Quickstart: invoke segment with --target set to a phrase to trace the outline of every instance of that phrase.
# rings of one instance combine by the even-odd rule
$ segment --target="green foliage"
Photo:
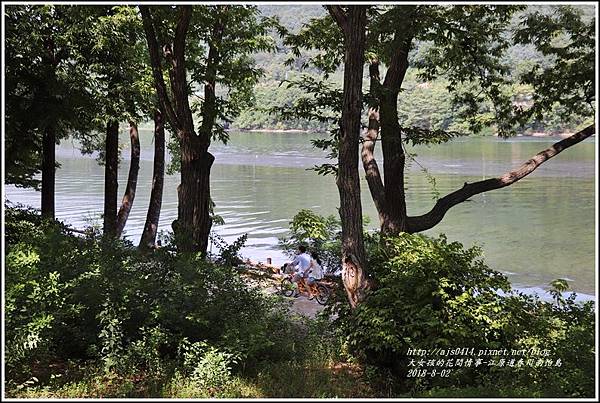
[[[242,260],[238,253],[245,244],[249,234],[244,234],[237,239],[231,244],[227,244],[221,236],[213,232],[210,233],[209,238],[213,245],[217,248],[218,252],[213,260],[218,264],[230,266],[237,266]]]
[[[505,277],[487,268],[479,256],[481,250],[476,247],[464,250],[458,242],[448,243],[445,237],[430,239],[424,236],[403,234],[395,238],[385,239],[371,251],[370,271],[378,285],[365,302],[353,312],[342,306],[340,312],[340,324],[343,325],[344,317],[349,314],[359,326],[348,333],[351,345],[358,346],[366,352],[393,359],[392,355],[404,353],[408,346],[429,346],[470,345],[474,339],[484,343],[497,340],[497,328],[500,324],[497,289],[509,290],[509,284]],[[443,326],[450,323],[454,326]]]
[[[260,290],[248,287],[236,270],[226,266],[217,266],[194,255],[177,253],[172,245],[168,244],[150,254],[142,254],[126,242],[104,239],[94,234],[84,237],[73,236],[67,227],[55,221],[42,221],[37,212],[6,207],[7,246],[6,253],[6,301],[7,379],[17,382],[29,379],[35,371],[30,363],[74,359],[101,360],[106,371],[121,373],[136,368],[158,376],[165,373],[166,367],[160,363],[175,359],[178,347],[184,338],[192,343],[202,341],[237,360],[250,361],[276,355],[286,347],[271,340],[271,336],[285,321],[281,316],[270,314],[275,302],[263,296]]]
[[[446,141],[452,136],[435,136],[436,132],[468,134],[472,132],[508,134],[518,132],[544,131],[554,133],[574,130],[582,116],[593,116],[589,111],[593,82],[589,60],[593,60],[593,22],[592,13],[584,7],[477,5],[442,6],[425,5],[421,6],[373,6],[369,8],[366,60],[375,56],[386,66],[401,40],[411,38],[412,49],[409,55],[409,68],[399,100],[400,123],[408,134],[411,128],[428,131],[426,136]],[[293,22],[281,21],[295,26],[286,33],[281,51],[293,55],[287,62],[286,81],[291,74],[297,80],[296,69],[305,70],[311,78],[335,76],[337,82],[343,53],[341,32],[324,9],[320,18],[302,19]],[[288,128],[300,128],[306,119],[317,124],[318,118],[281,112],[282,125]],[[309,96],[298,105],[298,110],[312,110],[307,105],[315,105],[310,115],[319,115],[315,104]],[[525,102],[515,83],[533,85]],[[276,67],[272,60],[262,61],[267,78]],[[285,103],[274,104],[292,112],[294,96],[288,96]],[[268,78],[261,84],[268,88],[279,88],[273,83],[283,79],[280,74],[275,79]],[[260,95],[263,104],[273,103],[274,96],[266,93]],[[259,123],[252,125],[246,117],[242,127],[261,128]],[[278,123],[270,119],[267,127],[275,127]],[[569,52],[563,50],[568,43],[574,43]],[[312,95],[318,96],[318,91],[306,91]],[[588,98],[587,105],[583,105],[584,97]],[[553,34],[563,38],[558,42]],[[254,116],[265,116],[253,111]],[[286,14],[282,7],[279,13]]]
[[[190,377],[192,382],[199,388],[212,389],[217,389],[225,387],[231,380],[231,373],[232,365],[236,363],[236,359],[232,354],[222,351],[202,341],[191,343],[185,338],[180,345],[180,353],[183,357],[183,367]]]
[[[317,252],[323,264],[324,271],[332,274],[341,268],[341,257],[340,253],[341,247],[341,224],[338,218],[333,216],[325,217],[319,215],[310,210],[305,209],[300,211],[295,215],[290,223],[290,236],[279,239],[279,247],[291,257],[295,255],[295,252],[300,244],[306,245],[310,252]]]
[[[427,42],[427,47],[413,63],[419,70],[420,79],[430,81],[442,76],[448,80],[447,90],[453,94],[453,103],[462,107],[461,117],[467,120],[471,130],[477,132],[487,125],[496,124],[499,132],[503,134],[513,132],[512,124],[507,122],[513,111],[510,95],[505,89],[508,84],[510,67],[503,62],[502,56],[511,44],[506,34],[512,15],[524,6],[486,5],[459,5],[447,7],[432,7],[422,10],[416,18],[419,28],[414,37]],[[482,123],[479,117],[482,113],[481,107],[488,99],[493,107],[490,118]]]
[[[454,368],[448,378],[410,378],[404,387],[410,387],[413,393],[434,387],[465,386],[502,386],[506,388],[534,388],[537,392],[558,396],[589,396],[593,395],[594,327],[593,303],[577,304],[574,294],[566,300],[560,293],[565,283],[554,283],[560,287],[553,291],[555,302],[544,302],[535,297],[512,291],[509,283],[505,276],[488,268],[481,258],[481,249],[477,247],[465,249],[459,242],[448,242],[445,236],[431,238],[421,235],[403,234],[383,239],[370,248],[369,267],[375,285],[364,302],[353,310],[343,303],[331,306],[330,310],[338,315],[334,321],[352,354],[372,366],[378,380],[389,377],[396,388],[403,384],[397,381],[407,376],[410,360],[420,358],[408,354],[408,349],[425,349],[465,347],[475,349],[502,349],[513,350],[547,349],[550,358],[563,360],[561,367],[502,367]],[[526,359],[539,359],[532,352]]]
[[[595,54],[595,16],[584,15],[585,9],[562,5],[555,8],[549,13],[533,10],[526,14],[514,35],[515,42],[521,44],[533,44],[542,55],[553,60],[547,66],[535,64],[522,73],[522,82],[533,87],[532,105],[521,111],[522,119],[534,116],[539,120],[549,112],[556,113],[564,120],[570,120],[573,116],[590,116],[594,115],[595,81],[596,74],[594,70]],[[560,105],[561,109],[556,109],[556,104]]]
[[[8,390],[20,396],[177,396],[181,397],[306,396],[463,396],[510,396],[514,396],[590,397],[594,390],[594,303],[575,303],[575,295],[563,297],[568,285],[564,280],[553,281],[552,302],[512,291],[506,277],[486,267],[478,247],[465,249],[460,243],[408,234],[382,239],[368,234],[369,268],[375,284],[366,301],[352,311],[342,297],[327,308],[336,318],[290,320],[290,312],[278,308],[282,301],[264,297],[258,289],[248,288],[235,269],[208,263],[195,255],[177,253],[172,243],[144,256],[121,241],[105,241],[91,230],[86,237],[73,236],[67,226],[55,221],[42,220],[38,212],[6,206],[6,362]],[[451,348],[548,350],[548,358],[561,359],[562,366],[454,368],[450,377],[416,381],[405,376],[410,358],[407,349]],[[339,223],[304,210],[291,222],[298,239],[316,246],[336,238]],[[71,372],[75,360],[100,364],[99,372]],[[363,369],[359,378],[352,372],[338,374],[329,367],[356,366]],[[71,369],[55,374],[56,362]],[[57,376],[70,373],[69,383]],[[303,381],[289,380],[304,373]]]
[[[82,56],[77,47],[80,28],[77,7],[30,5],[11,5],[6,8],[5,22],[6,30],[5,42],[6,56],[5,62],[6,126],[4,130],[5,138],[7,183],[28,187],[39,187],[40,181],[35,176],[41,169],[42,136],[47,129],[56,132],[57,141],[73,133],[86,133],[91,129],[88,125],[90,113],[94,105],[85,68],[76,62]]]

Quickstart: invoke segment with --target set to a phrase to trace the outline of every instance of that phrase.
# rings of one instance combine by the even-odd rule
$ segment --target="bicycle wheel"
[[[319,304],[324,305],[326,304],[328,300],[330,295],[330,291],[329,288],[323,285],[319,284],[317,287],[317,291],[318,291],[315,299],[316,299]]]
[[[287,297],[291,297],[293,295],[295,287],[294,286],[292,282],[289,278],[285,278],[281,281],[280,286],[280,290],[281,294]]]

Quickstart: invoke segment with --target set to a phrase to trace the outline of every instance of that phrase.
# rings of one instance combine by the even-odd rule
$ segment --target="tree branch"
[[[163,77],[157,41],[151,14],[148,6],[140,5],[139,7],[142,17],[143,25],[148,46],[154,80],[159,102],[162,108],[165,112],[172,126],[177,129],[181,127],[168,97],[165,83]]]
[[[532,172],[540,165],[549,159],[555,156],[564,150],[582,141],[595,133],[595,123],[578,132],[556,143],[549,148],[540,152],[516,169],[506,173],[498,178],[494,178],[476,182],[470,184],[466,183],[462,188],[453,192],[438,200],[434,207],[427,213],[420,216],[408,217],[407,226],[407,232],[411,233],[423,231],[431,228],[438,224],[450,208],[465,201],[474,195],[508,186],[518,181]]]
[[[341,6],[337,5],[327,5],[326,7],[330,14],[345,34],[348,28],[348,19],[346,15]]]
[[[187,131],[193,131],[193,120],[189,105],[187,87],[187,81],[185,63],[185,50],[186,38],[192,12],[192,6],[179,6],[179,13],[175,33],[173,45],[173,60],[172,58],[174,84],[172,82],[177,109],[177,115]]]
[[[210,137],[217,115],[217,111],[216,104],[217,100],[216,95],[216,86],[218,69],[220,62],[220,47],[221,49],[225,28],[224,17],[218,17],[212,28],[209,50],[207,58],[204,91],[204,101],[202,107],[202,124],[199,130],[199,134],[202,138],[201,141],[207,145],[210,141]],[[229,6],[221,6],[224,13]]]
[[[394,40],[397,44],[397,45],[391,59],[389,68],[386,74],[383,85],[387,88],[395,92],[399,92],[402,83],[407,70],[409,66],[408,57],[412,40],[413,37],[403,38],[396,32]]]
[[[375,145],[379,134],[379,107],[378,102],[380,87],[379,60],[375,58],[371,60],[369,68],[370,78],[370,89],[372,101],[368,111],[368,127],[367,132],[362,142],[361,157],[366,178],[372,198],[379,215],[381,223],[385,212],[385,191],[379,168],[376,160],[374,156]]]

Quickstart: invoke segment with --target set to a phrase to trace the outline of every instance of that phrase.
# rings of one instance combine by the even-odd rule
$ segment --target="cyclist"
[[[321,263],[317,253],[313,251],[311,254],[311,260],[310,265],[306,273],[306,282],[308,286],[309,295],[309,299],[312,299],[318,292],[315,283],[323,278],[323,271]]]
[[[292,281],[296,286],[294,297],[297,297],[299,294],[299,283],[304,283],[305,272],[308,270],[311,265],[311,257],[306,252],[306,248],[303,244],[298,247],[298,253],[294,260],[289,264],[296,267],[295,272],[292,278]]]

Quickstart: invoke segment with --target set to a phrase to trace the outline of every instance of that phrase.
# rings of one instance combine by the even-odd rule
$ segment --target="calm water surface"
[[[521,287],[544,287],[555,278],[567,278],[578,292],[595,294],[595,209],[595,139],[590,139],[562,153],[516,184],[477,196],[451,209],[440,225],[426,232],[431,235],[442,233],[469,246],[475,243],[483,247],[486,261],[491,267],[507,274],[514,285]],[[210,147],[216,159],[211,178],[212,196],[217,205],[216,210],[226,223],[213,229],[229,242],[248,232],[248,241],[241,254],[263,262],[270,256],[275,264],[282,264],[286,258],[277,247],[277,239],[287,234],[289,221],[299,209],[309,208],[322,215],[337,214],[339,199],[333,176],[322,177],[307,169],[326,160],[322,151],[311,148],[310,141],[317,134],[281,133],[232,133],[228,146],[216,143]],[[515,138],[507,140],[486,137],[458,139],[443,145],[413,148],[416,160],[436,178],[437,189],[442,196],[469,182],[496,176],[518,165],[557,140],[552,138]],[[94,158],[81,156],[72,143],[64,142],[56,150],[61,167],[57,172],[56,195],[57,218],[79,227],[92,223],[101,224],[104,172]],[[142,157],[136,198],[126,229],[126,236],[137,244],[142,231],[150,194],[153,151],[151,131],[141,131]],[[407,206],[410,215],[426,213],[435,202],[433,189],[419,165],[412,162],[407,175]],[[177,176],[167,176],[165,184],[160,230],[168,230],[177,213]],[[39,207],[40,193],[7,185],[6,196],[10,201]],[[128,137],[124,131],[121,142],[125,144],[119,178],[119,194],[124,191],[129,163]],[[370,227],[377,227],[377,215],[363,178],[362,189],[363,210],[371,219]]]

